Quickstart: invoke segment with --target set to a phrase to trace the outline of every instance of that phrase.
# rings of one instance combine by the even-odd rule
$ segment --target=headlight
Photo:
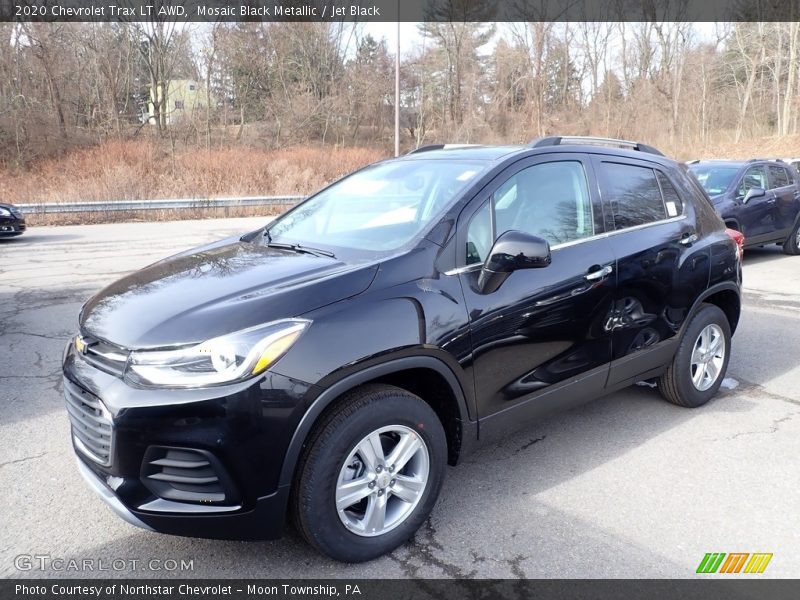
[[[10,210],[5,208],[0,207],[0,216],[10,217],[12,214]]]
[[[169,351],[135,351],[131,353],[125,377],[135,384],[150,387],[200,387],[218,385],[244,380],[262,373],[284,355],[310,324],[306,319],[287,319],[239,331],[228,335],[217,337],[197,345]]]

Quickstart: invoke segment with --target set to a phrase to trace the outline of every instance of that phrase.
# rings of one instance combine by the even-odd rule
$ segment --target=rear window
[[[652,168],[614,163],[602,163],[602,167],[614,218],[615,228],[618,230],[656,222],[667,218],[667,211],[656,174]]]
[[[777,165],[769,165],[770,181],[770,189],[773,189],[783,187],[790,185],[790,181],[786,169]]]

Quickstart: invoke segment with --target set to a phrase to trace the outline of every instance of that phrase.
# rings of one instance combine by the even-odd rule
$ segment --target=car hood
[[[719,204],[723,202],[725,198],[725,194],[723,193],[724,194],[711,195],[709,196],[713,204]]]
[[[105,288],[88,301],[81,312],[80,323],[82,332],[129,349],[154,348],[201,342],[210,338],[278,319],[292,317],[360,293],[368,288],[377,270],[376,263],[350,264],[331,258],[269,248],[262,245],[235,240],[224,244],[218,243],[171,257],[129,275]]]

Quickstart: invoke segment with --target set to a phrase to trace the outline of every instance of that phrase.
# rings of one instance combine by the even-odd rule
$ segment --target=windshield
[[[478,161],[407,160],[383,163],[368,167],[334,184],[275,221],[268,229],[269,235],[273,241],[323,248],[364,250],[375,252],[387,252],[400,248],[409,242],[448,207],[453,199],[485,168],[486,163]]]
[[[712,196],[722,194],[731,186],[739,170],[739,166],[702,165],[698,164],[689,167],[709,195]]]

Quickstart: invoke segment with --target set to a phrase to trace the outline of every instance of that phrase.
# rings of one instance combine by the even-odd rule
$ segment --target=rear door
[[[615,276],[614,257],[604,233],[603,218],[590,161],[585,154],[561,153],[525,159],[504,170],[461,215],[458,226],[461,283],[469,314],[473,352],[473,370],[482,436],[503,419],[484,420],[493,415],[513,416],[512,420],[524,420],[563,406],[590,400],[605,384],[611,352],[611,339],[605,325],[613,298]],[[552,263],[545,268],[516,270],[493,293],[482,293],[477,286],[480,269],[496,237],[508,230],[518,230],[542,237],[551,243]],[[574,394],[549,393],[568,385],[572,387]]]
[[[611,221],[609,239],[617,261],[617,286],[613,311],[607,324],[612,336],[612,359],[608,386],[622,384],[663,366],[670,360],[675,350],[678,331],[688,314],[694,300],[708,285],[709,269],[709,253],[699,237],[693,206],[679,194],[668,170],[657,163],[603,155],[595,155],[595,167],[601,186],[603,200]]]
[[[767,201],[772,203],[772,217],[774,221],[776,239],[783,239],[789,234],[794,224],[794,219],[797,213],[796,207],[800,196],[797,184],[791,171],[782,165],[777,164],[768,166],[771,193],[773,197]]]

